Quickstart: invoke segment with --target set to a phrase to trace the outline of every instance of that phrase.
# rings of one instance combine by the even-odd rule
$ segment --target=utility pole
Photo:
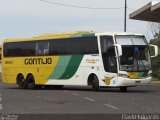
[[[126,25],[127,13],[127,0],[125,0],[125,5],[124,18],[124,32],[126,32]]]

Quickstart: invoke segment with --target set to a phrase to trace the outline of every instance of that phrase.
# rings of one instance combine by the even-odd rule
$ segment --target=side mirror
[[[117,47],[117,52],[118,52],[116,57],[118,57],[122,56],[122,49],[121,45],[117,44],[113,44],[114,47]]]
[[[154,45],[149,44],[151,45],[148,46],[154,47],[154,53],[156,53],[152,56],[150,57],[154,57],[158,56],[158,46]]]

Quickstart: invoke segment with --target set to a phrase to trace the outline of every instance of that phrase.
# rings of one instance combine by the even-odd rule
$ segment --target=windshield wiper
[[[139,51],[138,47],[134,47],[134,58],[136,62],[137,66],[137,71],[139,71],[138,59],[139,55],[139,53],[138,55]]]
[[[140,60],[146,72],[146,70],[147,70],[143,62],[143,60]]]
[[[141,62],[146,72],[146,68],[144,64],[142,58],[141,60],[140,51],[137,51],[137,60],[138,62],[139,60],[139,64],[137,61],[138,64],[137,68],[139,68],[140,64],[141,66],[140,62]]]

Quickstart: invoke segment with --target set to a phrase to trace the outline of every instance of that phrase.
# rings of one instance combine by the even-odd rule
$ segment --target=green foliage
[[[151,58],[152,63],[153,77],[158,78],[160,79],[160,53],[157,57],[153,58]],[[154,39],[150,40],[150,44],[152,44],[157,45],[160,49],[160,33],[156,33],[154,37]],[[153,53],[153,49],[149,49],[152,51],[150,53],[152,54]]]

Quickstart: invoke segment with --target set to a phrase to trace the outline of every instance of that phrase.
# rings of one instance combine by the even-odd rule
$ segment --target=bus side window
[[[43,42],[39,41],[36,43],[36,55],[48,55],[49,53],[49,42],[47,41]]]
[[[103,65],[106,72],[110,72],[115,73],[117,72],[117,65],[115,55],[115,50],[113,46],[113,37],[111,36],[102,36],[100,37],[101,41],[101,49],[102,55]]]

